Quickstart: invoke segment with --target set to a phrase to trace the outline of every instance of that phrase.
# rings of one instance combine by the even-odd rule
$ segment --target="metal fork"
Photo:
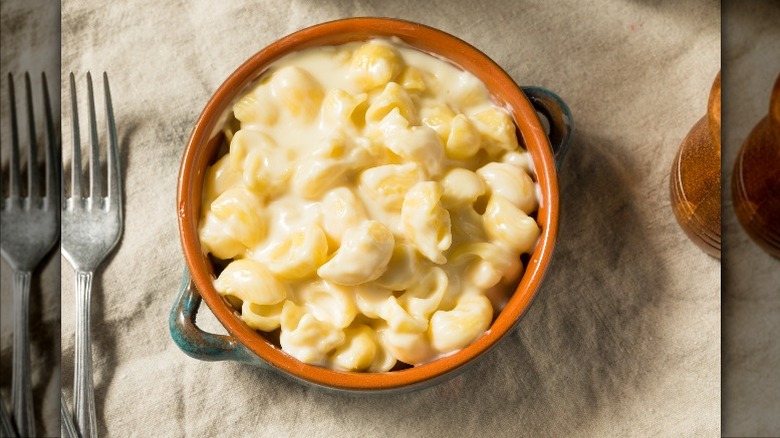
[[[61,393],[61,438],[78,438],[78,434],[67,404],[64,394]]]
[[[10,418],[7,413],[3,402],[0,399],[0,432],[2,433],[1,437],[8,437],[13,438],[17,436]]]
[[[29,308],[29,292],[31,273],[56,242],[60,234],[59,219],[60,192],[54,129],[51,106],[45,74],[42,75],[42,82],[46,129],[45,168],[45,194],[41,194],[38,149],[30,74],[25,74],[25,80],[28,126],[28,147],[27,151],[28,175],[27,195],[23,197],[20,190],[20,162],[19,139],[13,76],[8,74],[12,132],[9,180],[9,196],[3,200],[0,210],[0,219],[2,226],[0,241],[2,256],[13,269],[14,311],[15,318],[14,327],[12,392],[13,415],[18,433],[22,436],[35,436],[35,422],[30,375]]]
[[[90,157],[89,176],[90,186],[89,197],[82,191],[81,152],[75,79],[72,72],[70,78],[72,109],[73,144],[71,196],[67,198],[63,192],[62,229],[62,253],[76,272],[76,306],[77,314],[75,370],[74,375],[74,407],[77,425],[82,437],[96,437],[97,433],[92,372],[90,321],[90,305],[93,274],[98,266],[119,241],[123,227],[122,206],[122,193],[117,136],[107,75],[103,73],[108,141],[107,164],[107,196],[102,196],[102,185],[100,173],[99,144],[95,113],[94,97],[91,74],[87,73],[87,82],[89,111]]]

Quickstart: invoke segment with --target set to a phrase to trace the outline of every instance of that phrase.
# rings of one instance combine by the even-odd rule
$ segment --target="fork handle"
[[[35,436],[35,422],[30,373],[29,306],[29,296],[31,272],[27,271],[15,271],[13,280],[14,300],[14,321],[13,360],[12,395],[13,415],[17,430],[20,436]]]
[[[78,433],[71,414],[64,396],[61,391],[61,438],[79,438]]]
[[[77,320],[75,343],[74,384],[74,407],[77,425],[82,438],[97,438],[97,430],[93,383],[90,320],[90,308],[93,272],[77,271],[75,285]]]
[[[2,433],[2,437],[14,438],[18,436],[8,415],[6,411],[5,406],[1,398],[0,400],[0,433]]]

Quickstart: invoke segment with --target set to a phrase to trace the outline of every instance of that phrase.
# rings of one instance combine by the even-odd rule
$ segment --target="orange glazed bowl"
[[[177,196],[178,227],[187,268],[169,320],[172,338],[186,354],[201,360],[233,360],[266,367],[308,384],[344,392],[371,393],[403,391],[425,387],[455,375],[491,348],[515,326],[529,307],[539,288],[550,262],[558,230],[559,202],[557,167],[571,142],[573,128],[569,108],[555,94],[538,87],[519,87],[506,72],[484,54],[464,41],[437,29],[402,20],[379,18],[351,18],[321,24],[301,30],[276,41],[253,56],[228,77],[207,103],[197,122],[184,152],[178,181]],[[199,237],[201,197],[206,170],[215,160],[224,141],[221,128],[233,102],[277,60],[287,54],[312,47],[341,45],[348,42],[369,40],[377,37],[396,37],[407,45],[449,61],[461,69],[471,72],[484,83],[497,104],[509,110],[516,124],[518,140],[530,152],[535,168],[535,177],[541,196],[536,219],[541,229],[541,235],[515,291],[486,332],[471,344],[453,354],[410,368],[380,373],[343,372],[301,362],[286,353],[265,337],[245,324],[231,305],[214,288],[215,270],[207,255],[203,252]],[[198,328],[195,319],[202,298],[229,334],[224,336],[207,333]],[[539,114],[544,116],[546,124],[542,123]]]

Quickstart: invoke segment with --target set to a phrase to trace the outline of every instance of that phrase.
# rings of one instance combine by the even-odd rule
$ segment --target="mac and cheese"
[[[266,332],[278,331],[280,348],[301,361],[347,371],[386,372],[401,362],[415,366],[466,347],[488,329],[523,270],[519,255],[532,252],[541,230],[532,216],[539,203],[530,155],[519,146],[514,123],[508,112],[492,102],[486,88],[475,76],[435,57],[391,41],[375,40],[303,50],[280,59],[232,106],[232,118],[224,130],[230,149],[206,171],[200,232],[203,251],[227,263],[213,284],[250,328]]]

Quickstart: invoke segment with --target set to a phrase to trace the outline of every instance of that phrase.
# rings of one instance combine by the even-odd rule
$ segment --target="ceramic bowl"
[[[170,326],[173,339],[186,354],[201,360],[234,360],[267,367],[305,383],[340,391],[367,393],[411,390],[434,384],[454,375],[490,349],[516,325],[538,291],[551,258],[558,231],[559,197],[556,167],[571,142],[572,122],[568,108],[555,94],[538,87],[520,87],[494,62],[478,50],[460,39],[436,29],[407,21],[381,18],[352,18],[321,24],[298,31],[275,42],[254,55],[225,80],[206,105],[195,126],[184,153],[178,182],[177,197],[178,224],[183,252],[187,267],[178,296],[170,315]],[[396,37],[411,46],[446,59],[477,76],[487,87],[497,102],[510,108],[518,129],[518,137],[532,155],[542,196],[537,219],[542,229],[541,236],[516,291],[485,334],[467,347],[453,354],[419,366],[385,373],[363,373],[341,372],[303,363],[288,355],[257,332],[248,327],[213,287],[214,269],[202,250],[198,234],[202,186],[206,168],[215,161],[222,140],[221,115],[230,109],[232,102],[276,60],[289,53],[313,47],[344,44],[348,42],[367,40],[376,37]],[[228,333],[227,337],[203,332],[194,321],[202,298]],[[546,124],[541,123],[538,113],[544,116]]]

